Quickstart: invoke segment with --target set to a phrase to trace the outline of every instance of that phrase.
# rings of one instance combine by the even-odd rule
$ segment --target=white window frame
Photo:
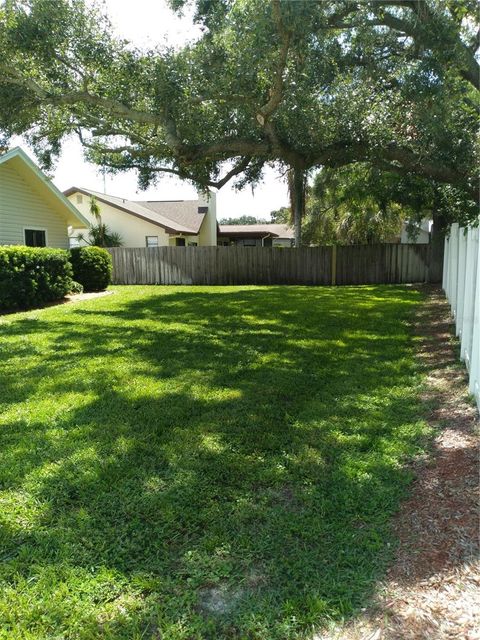
[[[156,236],[151,235],[147,235],[146,237],[145,235],[146,243],[146,247],[149,248],[155,248],[159,247],[159,239],[158,235]],[[150,245],[149,243],[149,239],[151,238],[155,238],[156,240],[156,245]]]
[[[69,249],[76,248],[82,246],[79,241],[78,236],[69,236]]]
[[[45,247],[49,247],[48,238],[48,231],[46,228],[42,227],[30,226],[24,226],[23,229],[23,242],[26,247],[26,237],[25,233],[27,230],[30,231],[43,231],[45,234]]]

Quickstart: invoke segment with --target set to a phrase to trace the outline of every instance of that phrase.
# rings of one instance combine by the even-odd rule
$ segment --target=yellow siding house
[[[51,181],[36,165],[21,148],[15,148],[0,156],[0,245],[13,245],[44,246],[67,249],[69,245],[69,234],[73,228],[88,229],[88,222],[72,204],[55,186]]]

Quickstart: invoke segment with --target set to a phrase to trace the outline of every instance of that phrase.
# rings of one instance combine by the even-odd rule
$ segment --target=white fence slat
[[[453,314],[455,317],[456,309],[457,288],[458,282],[457,278],[458,274],[458,243],[459,225],[456,223],[451,226],[450,237],[450,255],[449,278],[448,298],[452,309]]]
[[[466,272],[467,236],[467,229],[460,228],[458,238],[458,262],[457,285],[456,316],[456,335],[461,337],[463,322],[464,298],[465,288]]]
[[[449,237],[447,236],[445,237],[444,252],[443,275],[442,280],[442,288],[445,292],[448,299],[448,294],[449,280],[448,282],[449,274],[449,263],[450,265],[449,256],[450,246]]]
[[[445,242],[445,259],[443,273],[442,285],[452,310],[456,325],[456,333],[461,339],[460,359],[464,360],[469,373],[469,390],[475,397],[480,409],[480,231],[478,227],[469,227],[466,232],[455,223],[451,228],[449,237]]]
[[[470,370],[471,351],[472,345],[475,304],[475,297],[477,273],[478,248],[479,244],[479,228],[469,228],[467,236],[464,301],[463,310],[461,336],[461,351],[460,356],[462,360],[465,360],[467,368]]]
[[[470,367],[470,381],[469,388],[471,393],[476,396],[480,408],[480,243],[478,243],[477,250],[477,261],[474,312],[473,330],[471,354]]]

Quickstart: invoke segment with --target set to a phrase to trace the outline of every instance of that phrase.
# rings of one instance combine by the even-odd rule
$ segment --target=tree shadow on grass
[[[6,399],[19,410],[10,414],[2,429],[0,488],[14,496],[26,496],[25,511],[34,516],[26,527],[21,516],[5,520],[0,555],[6,558],[3,576],[9,586],[36,577],[29,589],[31,601],[43,600],[58,633],[68,630],[72,637],[288,638],[329,618],[349,615],[365,602],[389,556],[389,523],[409,480],[402,463],[416,452],[422,427],[419,422],[410,335],[406,322],[419,294],[400,288],[312,289],[297,287],[236,289],[147,290],[89,304],[50,317],[20,318],[1,330],[14,344],[24,337],[28,373],[24,386],[16,387],[14,351],[3,352],[8,384]],[[24,617],[21,628],[40,629],[42,622]],[[71,593],[68,610],[61,607],[65,589]],[[16,600],[16,589],[5,597]]]

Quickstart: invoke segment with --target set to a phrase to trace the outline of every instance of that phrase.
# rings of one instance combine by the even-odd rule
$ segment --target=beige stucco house
[[[88,226],[88,222],[63,194],[55,186],[51,181],[36,165],[22,149],[16,148],[0,156],[0,245],[14,245],[45,246],[65,249],[69,247],[69,235],[73,228],[85,230]]]
[[[92,196],[96,198],[102,221],[111,231],[120,234],[123,246],[132,248],[166,246],[215,246],[217,242],[217,227],[215,194],[211,193],[206,197],[200,194],[198,200],[154,201],[149,200],[135,201],[109,195],[83,188],[72,187],[63,193],[83,216],[96,224],[90,212],[90,205]],[[71,240],[74,245],[78,230],[73,230]]]

